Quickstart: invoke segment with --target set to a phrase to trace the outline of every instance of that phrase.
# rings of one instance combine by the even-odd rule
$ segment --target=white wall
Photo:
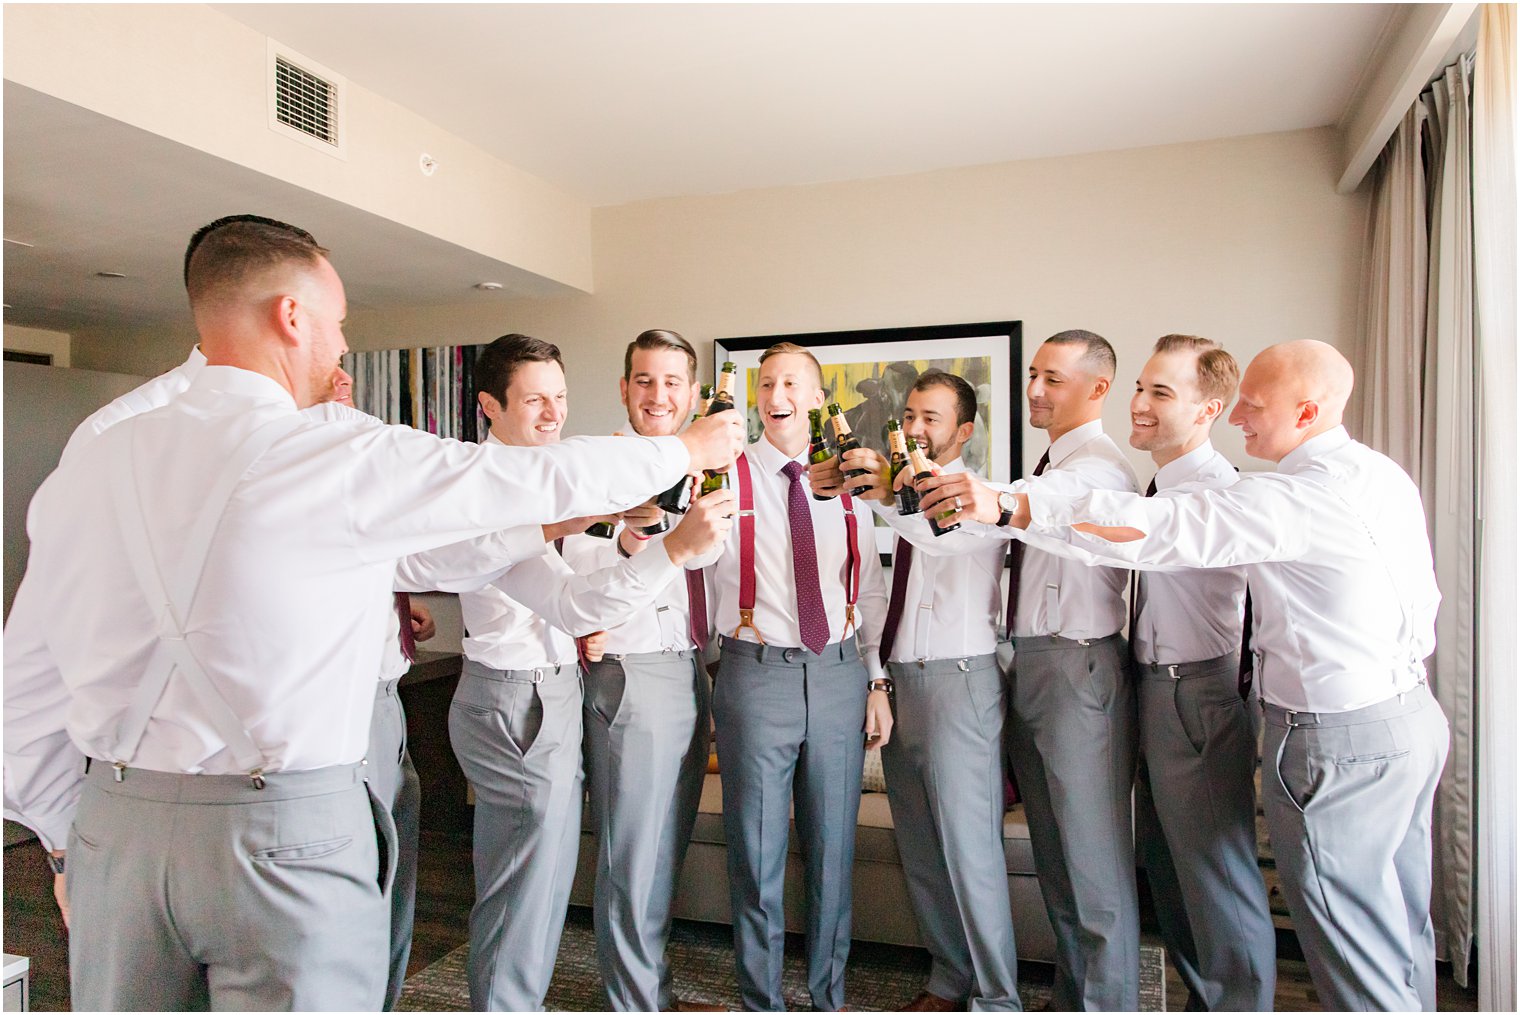
[[[591,277],[590,207],[561,189],[497,159],[402,106],[350,82],[345,91],[346,159],[339,159],[268,129],[268,37],[202,4],[8,4],[4,11],[4,77],[10,80],[570,286],[589,290]],[[443,167],[431,178],[421,175],[417,160],[426,151]]]
[[[3,345],[6,350],[52,355],[52,366],[65,367],[71,366],[71,337],[68,333],[42,329],[5,324],[3,328]]]
[[[623,346],[641,329],[674,328],[697,344],[708,370],[713,337],[1013,319],[1025,322],[1025,362],[1041,339],[1064,328],[1085,327],[1108,337],[1119,354],[1119,376],[1105,416],[1111,434],[1127,435],[1127,394],[1153,340],[1168,332],[1197,333],[1220,340],[1244,361],[1271,342],[1310,336],[1349,349],[1356,323],[1366,216],[1365,194],[1336,195],[1338,140],[1331,128],[969,168],[893,178],[653,201],[594,212],[595,294],[502,304],[500,310],[430,308],[378,318],[354,311],[347,331],[353,348],[373,348],[429,342],[482,342],[508,331],[523,331],[561,344],[571,382],[571,431],[606,432],[622,422],[615,396]],[[1236,431],[1220,426],[1218,444],[1236,463],[1248,466]],[[1025,469],[1032,468],[1044,440],[1028,431]]]

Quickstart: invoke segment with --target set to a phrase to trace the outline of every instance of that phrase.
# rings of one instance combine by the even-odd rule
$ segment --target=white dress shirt
[[[657,595],[681,574],[661,545],[580,575],[552,547],[544,555],[513,567],[488,587],[460,594],[461,613],[467,635],[462,641],[463,653],[472,660],[498,670],[523,670],[574,663],[578,657],[574,639],[625,622],[637,609],[650,607]],[[488,435],[486,444],[503,444],[494,434]]]
[[[550,448],[502,448],[444,440],[407,428],[307,421],[283,436],[241,477],[221,519],[182,629],[214,689],[241,719],[270,771],[313,769],[359,761],[366,749],[375,682],[399,558],[505,528],[627,508],[686,473],[690,459],[678,438],[577,438]],[[297,413],[290,393],[268,377],[232,367],[206,366],[180,399],[101,434],[42,484],[28,512],[31,561],[5,637],[5,811],[55,847],[63,844],[77,796],[81,753],[111,761],[121,722],[159,638],[159,605],[143,595],[125,548],[109,479],[112,463],[131,453],[154,559],[168,574],[176,572],[181,542],[234,447],[257,428]],[[170,677],[131,765],[164,772],[229,774],[243,771],[179,672]]]
[[[1212,660],[1241,649],[1246,573],[1240,568],[1173,570],[1141,573],[1138,583],[1139,597],[1138,616],[1130,638],[1138,661],[1149,664],[1165,665]],[[1156,497],[1173,497],[1200,490],[1229,488],[1239,480],[1239,472],[1206,440],[1201,446],[1160,468],[1155,475]]]
[[[1118,633],[1128,620],[1124,596],[1129,576],[1123,568],[1093,567],[1039,548],[1033,541],[1023,555],[1014,637],[1057,635],[1069,639],[1098,639]],[[1049,445],[1049,464],[1041,476],[1030,476],[996,488],[1052,498],[1073,498],[1094,490],[1111,490],[1134,494],[1139,487],[1125,455],[1103,431],[1101,420],[1094,420],[1071,430]],[[1000,538],[1011,538],[1011,531],[984,525],[978,531],[1000,534]]]
[[[806,449],[790,459],[764,436],[745,452],[750,466],[754,504],[755,626],[767,646],[801,648],[788,504],[790,482],[781,470],[790,460],[807,467]],[[829,626],[829,644],[845,638],[846,525],[841,497],[819,502],[812,497],[805,474],[800,478],[811,515],[822,598]],[[886,591],[869,508],[856,497],[853,508],[857,517],[857,552],[860,562],[860,587],[856,610],[858,645],[871,677],[884,675],[877,653],[886,609]],[[709,587],[714,599],[715,634],[735,638],[739,620],[739,568],[740,526],[737,518],[710,573]],[[742,640],[756,641],[755,632],[747,627],[736,635]],[[737,474],[733,486],[738,493]]]
[[[208,362],[197,345],[191,351],[185,362],[169,371],[151,379],[92,413],[73,432],[60,457],[60,464],[67,463],[95,438],[118,423],[166,404],[187,389]]]
[[[1259,693],[1265,701],[1296,711],[1335,713],[1365,707],[1410,689],[1425,677],[1424,662],[1434,648],[1434,621],[1439,600],[1424,515],[1417,488],[1395,462],[1356,442],[1340,426],[1307,441],[1279,462],[1277,474],[1248,474],[1227,490],[1203,490],[1162,498],[1140,498],[1099,491],[1083,498],[1031,497],[1032,530],[1052,533],[1079,522],[1135,528],[1147,535],[1129,543],[1113,543],[1079,532],[1072,541],[1107,559],[1147,569],[1160,565],[1211,567],[1245,565],[1253,599],[1253,648]]]
[[[695,649],[690,634],[690,607],[686,577],[678,573],[673,579],[661,587],[654,600],[637,609],[623,622],[606,628],[605,653],[610,656],[642,653],[677,652]],[[625,559],[617,550],[618,534],[611,539],[580,535],[566,538],[563,558],[576,572],[585,574],[620,565]],[[656,534],[632,560],[651,555],[665,556],[662,543],[672,530]],[[701,578],[701,573],[693,563],[692,570]],[[700,623],[709,624],[709,618],[703,617]]]
[[[935,537],[924,514],[900,515],[895,505],[888,506],[872,500],[869,506],[913,547],[899,628],[888,660],[894,662],[971,657],[994,653],[1004,608],[1001,583],[1007,546],[1002,541],[963,535],[960,529]],[[945,474],[967,471],[963,460],[958,458],[942,467]],[[893,570],[899,567],[897,545],[894,540]]]

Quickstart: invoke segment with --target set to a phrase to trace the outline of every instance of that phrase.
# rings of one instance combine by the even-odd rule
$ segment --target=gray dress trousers
[[[1136,706],[1127,644],[1115,635],[1100,639],[1077,641],[1051,636],[1016,637],[1010,671],[1009,756],[1024,802],[1038,877],[1056,939],[1057,963],[1051,1006],[1053,1010],[1138,1010],[1139,926],[1131,805],[1136,753]]]
[[[914,911],[933,963],[926,990],[942,998],[968,1004],[973,1011],[1022,1010],[1017,991],[1017,961],[1003,840],[1004,800],[1002,746],[1005,701],[1002,675],[993,655],[962,659],[888,664],[894,683],[894,727],[882,757],[896,838]]]
[[[536,670],[500,671],[467,660],[451,705],[449,723],[450,743],[475,793],[473,853],[476,897],[469,919],[470,945],[467,967],[472,1009],[483,1011],[542,1011],[562,935],[578,855],[583,785],[581,748],[582,686],[574,664]]]
[[[71,987],[74,1010],[379,1010],[384,998],[390,920],[387,896],[394,864],[394,830],[388,811],[368,792],[362,763],[266,776],[261,790],[245,775],[183,775],[128,768],[117,783],[112,765],[92,762],[67,846]]]
[[[844,1005],[844,973],[850,946],[854,846],[862,781],[867,673],[854,639],[826,646],[820,655],[801,648],[771,647],[725,638],[712,702],[721,772],[736,964],[742,1004],[746,1010],[783,1011],[782,974],[785,929],[783,891],[792,807],[804,862],[809,993],[817,1010],[835,1011]]]
[[[1345,713],[1297,713],[1267,704],[1263,756],[1263,803],[1282,885],[1317,993],[1328,1010],[1364,1011],[1435,1010],[1434,934],[1429,909],[1431,886],[1431,820],[1434,795],[1450,744],[1446,716],[1423,682],[1413,690],[1375,705]]]
[[[396,828],[397,842],[397,864],[391,892],[391,925],[388,978],[384,1010],[393,1010],[403,988],[413,935],[420,826],[421,791],[419,778],[406,747],[406,720],[398,692],[398,680],[378,682],[366,761],[369,781],[376,797],[389,809]]]
[[[1218,659],[1172,667],[1137,664],[1141,769],[1136,790],[1137,839],[1151,886],[1164,941],[1195,1001],[1207,1010],[1270,1011],[1274,1003],[1276,963],[1275,934],[1258,859],[1254,778],[1257,746],[1255,706],[1241,699],[1238,689],[1238,655],[1232,654]]]
[[[645,653],[606,658],[593,664],[584,679],[585,760],[597,852],[593,915],[598,961],[611,1011],[664,1011],[672,1005],[671,971],[666,956],[673,900],[696,815],[709,756],[710,730],[710,679],[691,651],[676,653]]]

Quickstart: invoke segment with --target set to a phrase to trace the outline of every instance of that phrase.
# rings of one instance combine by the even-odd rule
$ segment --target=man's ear
[[[1094,400],[1101,399],[1106,396],[1112,385],[1111,379],[1102,377],[1098,377],[1094,381],[1092,392],[1090,398]]]
[[[970,439],[975,429],[975,420],[957,426],[956,437],[957,442],[963,444]]]
[[[1221,417],[1224,411],[1224,403],[1222,399],[1216,398],[1209,398],[1202,403],[1197,421],[1199,423],[1213,423]]]
[[[1316,424],[1321,413],[1320,405],[1314,401],[1307,401],[1300,404],[1296,426],[1300,429],[1310,429]]]
[[[301,345],[304,341],[305,329],[304,310],[294,296],[282,295],[272,299],[269,311],[273,319],[272,323],[286,345]]]
[[[503,408],[496,398],[485,392],[479,392],[477,397],[480,408],[487,418],[493,421],[502,413]]]

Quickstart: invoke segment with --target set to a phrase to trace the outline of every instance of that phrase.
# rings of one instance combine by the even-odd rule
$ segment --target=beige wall
[[[5,324],[3,328],[3,349],[51,355],[53,367],[69,367],[71,363],[71,337],[68,333],[42,329]]]
[[[1275,340],[1311,336],[1348,348],[1355,328],[1366,211],[1364,194],[1336,195],[1337,135],[1323,129],[951,170],[912,176],[639,203],[594,212],[595,295],[504,303],[500,311],[429,309],[376,319],[353,313],[348,336],[356,349],[437,342],[479,342],[516,329],[561,343],[566,355],[573,406],[570,431],[607,431],[622,422],[615,395],[623,345],[644,327],[674,328],[695,341],[708,370],[714,337],[1012,319],[1025,322],[1025,362],[1040,339],[1064,328],[1084,327],[1109,337],[1119,353],[1119,376],[1105,416],[1111,434],[1127,436],[1127,394],[1154,338],[1173,330],[1214,336],[1244,360]],[[1236,430],[1220,427],[1218,445],[1239,464],[1247,465]],[[1026,468],[1032,468],[1043,442],[1026,433]]]
[[[1312,336],[1349,349],[1355,327],[1366,218],[1365,194],[1335,194],[1338,144],[1333,129],[1322,129],[960,169],[910,176],[647,202],[597,210],[593,215],[595,294],[463,308],[432,307],[379,316],[354,308],[347,331],[353,348],[481,342],[515,329],[558,342],[565,352],[572,396],[571,432],[606,432],[623,422],[615,396],[623,346],[641,329],[672,327],[694,341],[708,373],[714,337],[1012,319],[1025,322],[1025,362],[1040,339],[1064,328],[1084,327],[1109,337],[1119,354],[1119,376],[1105,416],[1111,434],[1127,436],[1127,394],[1154,338],[1173,330],[1215,337],[1244,361],[1272,341]],[[75,338],[75,362],[101,369],[157,372],[181,362],[193,338],[186,333]],[[1220,426],[1217,444],[1238,464],[1250,468],[1236,430]],[[1025,466],[1031,469],[1044,444],[1027,430]]]
[[[10,80],[562,283],[584,290],[590,289],[592,267],[589,206],[555,186],[499,160],[405,108],[349,81],[345,88],[346,158],[340,159],[269,129],[268,37],[202,4],[11,4],[4,8],[4,77]],[[417,162],[424,151],[441,163],[435,176],[423,177]]]

